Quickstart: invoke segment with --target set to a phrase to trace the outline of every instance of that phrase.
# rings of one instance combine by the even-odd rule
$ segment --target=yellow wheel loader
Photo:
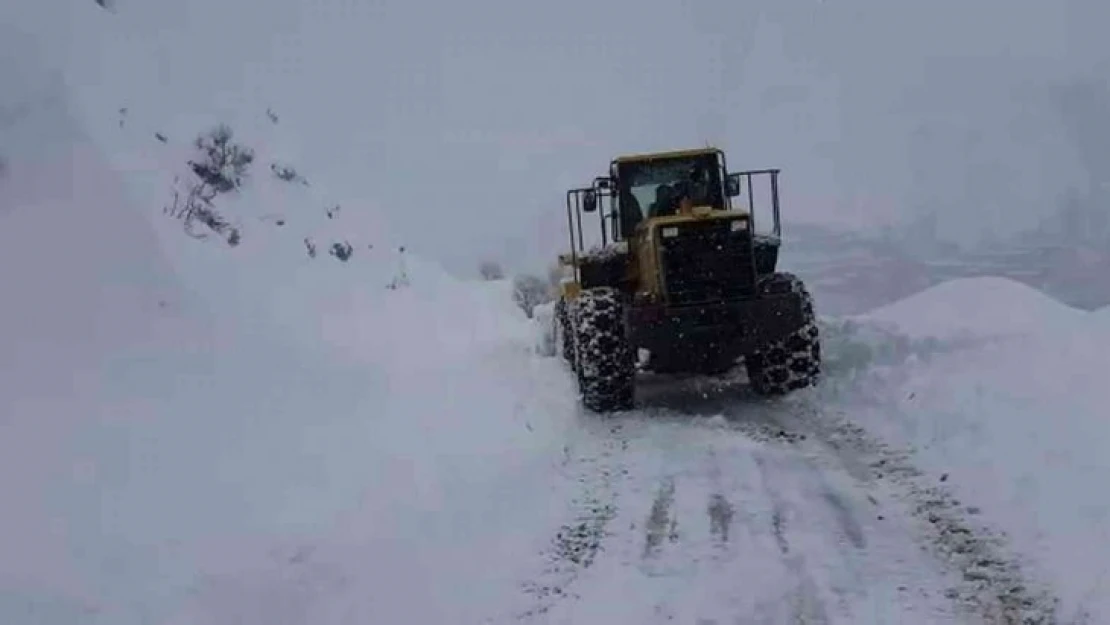
[[[558,257],[564,272],[552,322],[561,352],[577,377],[584,406],[599,413],[633,408],[640,350],[650,355],[644,369],[660,373],[722,374],[743,359],[753,392],[772,397],[815,384],[821,372],[821,350],[812,297],[798,276],[776,271],[781,240],[778,169],[729,172],[723,150],[711,148],[622,156],[611,161],[608,175],[596,178],[590,186],[567,191],[567,218],[571,249]],[[758,183],[767,187],[771,226],[756,234],[754,189]],[[597,213],[598,241],[587,247],[584,235],[583,216]]]

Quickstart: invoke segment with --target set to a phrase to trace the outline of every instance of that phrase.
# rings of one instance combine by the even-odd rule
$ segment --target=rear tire
[[[635,352],[629,341],[622,296],[618,290],[609,286],[583,290],[573,303],[575,352],[579,385],[584,407],[595,412],[610,412],[633,408],[636,369]]]
[[[761,293],[781,292],[785,290],[800,295],[802,299],[803,326],[782,339],[774,342],[745,358],[746,367],[751,387],[754,393],[761,396],[779,396],[814,385],[819,381],[821,370],[821,347],[813,300],[801,279],[790,273],[774,273],[759,284]]]

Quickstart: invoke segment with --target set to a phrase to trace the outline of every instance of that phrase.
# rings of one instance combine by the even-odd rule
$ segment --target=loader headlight
[[[679,231],[678,227],[671,226],[673,227],[666,227],[662,228],[661,233],[662,237],[667,238],[672,238],[678,236]]]
[[[735,219],[730,222],[730,232],[736,232],[743,231],[746,226],[745,220],[741,219]]]

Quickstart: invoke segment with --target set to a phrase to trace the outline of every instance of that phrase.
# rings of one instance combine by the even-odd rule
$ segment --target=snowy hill
[[[89,477],[79,451],[78,431],[100,424],[112,429],[149,416],[148,400],[155,389],[129,389],[128,372],[172,353],[179,365],[192,361],[203,368],[207,320],[203,314],[181,315],[188,308],[166,260],[142,218],[127,208],[119,183],[87,142],[53,145],[34,162],[13,160],[9,179],[0,183],[0,276],[5,296],[0,318],[4,329],[0,340],[0,424],[0,488],[6,509],[0,540],[0,613],[6,622],[25,622],[18,589],[47,598],[57,592],[78,603],[68,619],[48,610],[44,621],[79,622],[82,604],[93,602],[98,590],[73,566],[70,541],[84,542],[78,533],[100,515],[95,507],[74,511],[78,516],[66,520],[69,501],[57,498],[60,490]]]
[[[1001,278],[967,278],[946,282],[906,298],[894,304],[867,313],[864,317],[870,321],[894,325],[905,334],[918,337],[953,338],[960,335],[978,337],[1046,332],[1073,327],[1091,318],[1089,313],[1068,307],[1044,294],[1018,282]]]
[[[1073,307],[1090,310],[1110,303],[1110,282],[1100,279],[1110,268],[1109,246],[1069,233],[1032,231],[994,242],[984,242],[965,249],[935,239],[927,229],[913,228],[884,236],[868,232],[847,231],[808,224],[786,224],[783,265],[804,277],[821,298],[824,312],[839,315],[856,314],[889,304],[941,283],[968,278],[999,277],[1016,281],[1041,291]],[[1098,236],[1097,229],[1083,234]]]
[[[489,521],[466,528],[468,497],[487,501],[501,474],[532,471],[556,438],[544,435],[560,425],[537,415],[568,414],[573,397],[566,383],[551,383],[553,364],[531,360],[531,329],[503,283],[464,285],[412,257],[400,272],[397,252],[361,252],[347,263],[312,261],[292,247],[243,244],[237,250],[198,242],[168,262],[147,219],[131,208],[111,170],[76,139],[36,165],[14,164],[15,180],[73,180],[64,197],[46,197],[40,189],[6,185],[0,242],[5,293],[3,371],[0,400],[4,428],[0,495],[9,506],[0,535],[0,621],[15,623],[125,623],[168,618],[172,606],[198,590],[198,610],[217,610],[202,622],[230,622],[249,601],[219,580],[246,567],[269,563],[274,550],[307,533],[338,541],[343,559],[361,547],[379,561],[445,553],[449,536],[500,541]],[[388,569],[396,587],[382,595],[400,598],[415,579],[385,565],[360,572],[376,577]],[[252,584],[274,584],[252,609],[264,609],[286,582],[247,574]],[[544,515],[540,491],[523,513]],[[444,588],[462,572],[440,564]],[[443,598],[426,604],[433,610],[458,605]],[[412,574],[428,581],[428,569],[416,561]],[[407,598],[394,614],[414,614]],[[429,612],[425,622],[444,622],[445,614]],[[396,289],[387,288],[400,273],[407,279]],[[395,557],[374,547],[393,543]],[[53,243],[65,253],[44,254]]]
[[[536,415],[568,414],[573,398],[565,382],[551,381],[552,363],[531,360],[531,330],[504,283],[463,285],[437,267],[403,251],[372,213],[352,206],[333,220],[324,213],[326,198],[258,175],[228,210],[245,226],[239,246],[192,239],[157,209],[190,154],[188,147],[124,134],[96,145],[73,118],[62,83],[44,84],[57,106],[40,108],[5,130],[3,145],[18,144],[19,133],[41,141],[34,156],[4,154],[9,164],[0,185],[0,284],[5,292],[0,348],[0,496],[7,512],[0,526],[0,621],[7,623],[139,623],[192,614],[204,622],[229,622],[244,610],[276,608],[288,618],[289,605],[270,606],[272,597],[286,595],[283,564],[273,565],[274,552],[312,535],[306,549],[334,541],[343,560],[360,551],[371,560],[414,561],[408,577],[396,566],[351,569],[368,586],[392,578],[373,599],[395,597],[394,615],[418,615],[404,592],[418,577],[433,583],[425,560],[449,550],[448,540],[497,541],[512,525],[463,524],[471,499],[487,500],[506,471],[517,481],[559,450],[547,433],[561,424]],[[518,490],[516,498],[524,513],[544,515],[543,492]],[[326,243],[349,238],[360,246],[346,263],[327,256]],[[428,601],[427,622],[443,622],[456,601]],[[440,560],[441,579],[429,592],[442,592],[463,573]],[[271,591],[252,599],[235,574],[246,571],[246,581]],[[13,99],[38,89],[9,80]],[[305,253],[304,236],[321,241],[316,259]],[[320,611],[323,595],[305,600],[304,614]],[[253,217],[285,215],[285,228]],[[249,573],[251,566],[267,566],[275,577]],[[376,546],[394,544],[392,557]]]

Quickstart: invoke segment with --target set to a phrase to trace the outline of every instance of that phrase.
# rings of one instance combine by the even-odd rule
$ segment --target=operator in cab
[[[678,215],[687,216],[692,214],[694,206],[715,206],[713,189],[712,178],[701,164],[694,164],[685,178],[675,181],[672,185],[662,184],[656,189],[656,200],[652,207],[652,214],[660,216],[667,215]]]

